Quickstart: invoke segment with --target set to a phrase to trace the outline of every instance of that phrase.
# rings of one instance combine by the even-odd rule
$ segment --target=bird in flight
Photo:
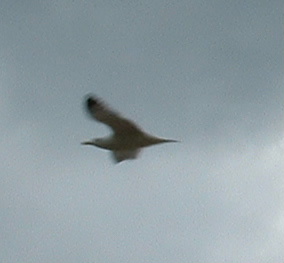
[[[82,142],[83,145],[91,145],[108,150],[112,151],[112,157],[116,163],[129,159],[136,159],[138,155],[141,150],[141,148],[162,143],[173,142],[177,142],[176,140],[166,139],[161,138],[150,135],[145,132],[138,126],[133,122],[125,118],[118,113],[109,108],[102,100],[94,96],[88,96],[85,102],[85,106],[87,111],[95,120],[100,122],[108,126],[113,132],[111,136],[103,138],[99,138],[93,139],[89,141]]]

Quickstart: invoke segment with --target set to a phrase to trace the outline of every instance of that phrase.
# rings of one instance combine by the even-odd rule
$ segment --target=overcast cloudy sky
[[[140,263],[144,262],[241,263],[245,262],[270,263],[284,262],[283,159],[284,155],[283,116],[284,91],[283,86],[283,1],[279,0],[232,0],[130,1],[124,0],[24,1],[0,0],[0,115],[1,135],[0,170],[1,174],[0,195],[0,263],[63,262],[72,263],[83,262],[106,263],[123,262]],[[97,148],[80,146],[80,142],[92,138],[107,135],[110,130],[86,116],[83,107],[83,97],[90,92],[103,98],[114,108],[135,121],[150,133],[163,137],[181,140],[181,143],[157,146],[145,149],[139,159],[114,165],[107,152]]]

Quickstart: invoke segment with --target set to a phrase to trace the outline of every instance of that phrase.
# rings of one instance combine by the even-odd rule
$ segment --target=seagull
[[[150,135],[142,130],[140,127],[130,120],[126,119],[118,113],[114,111],[110,108],[99,98],[92,95],[86,96],[85,105],[86,109],[90,116],[97,121],[102,123],[108,126],[112,130],[112,134],[108,137],[102,138],[98,138],[87,141],[80,143],[83,145],[92,145],[104,149],[111,151],[113,159],[117,164],[125,160],[133,159],[137,158],[142,148],[158,144],[172,142],[178,142],[177,140],[165,139]]]

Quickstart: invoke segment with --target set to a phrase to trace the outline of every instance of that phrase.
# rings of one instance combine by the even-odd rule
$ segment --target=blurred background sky
[[[283,103],[284,99],[283,80],[283,1],[182,0],[178,1],[158,0],[129,1],[95,0],[52,1],[14,0],[0,0],[0,121],[1,129],[0,180],[0,263],[41,262],[93,262],[103,263],[126,262],[185,262],[216,263],[222,262],[241,263],[245,262],[272,263],[284,261],[283,159],[284,153],[283,124]],[[88,139],[108,135],[109,129],[85,116],[82,99],[89,93],[94,93],[127,117],[134,120],[148,132],[163,137],[181,140],[182,143],[157,146],[144,150],[139,159],[113,165],[108,152],[92,147],[81,147],[80,142]]]

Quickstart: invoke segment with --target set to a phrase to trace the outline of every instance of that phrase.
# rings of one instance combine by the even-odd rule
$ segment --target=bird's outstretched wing
[[[136,149],[134,150],[128,150],[114,151],[112,152],[112,156],[115,162],[119,163],[119,162],[129,159],[136,159],[138,157],[140,150],[141,149]]]
[[[109,108],[105,103],[98,98],[94,96],[89,96],[86,100],[86,106],[87,110],[94,119],[107,125],[112,129],[114,133],[118,135],[125,134],[132,134],[139,133],[142,131],[136,124],[129,120],[123,117],[118,113]]]

